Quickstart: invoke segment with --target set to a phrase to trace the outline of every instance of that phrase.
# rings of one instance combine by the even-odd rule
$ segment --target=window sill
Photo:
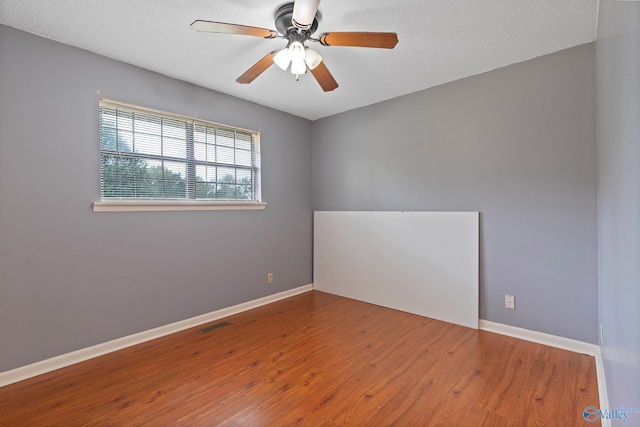
[[[162,211],[198,211],[221,210],[262,210],[266,209],[267,204],[255,201],[232,201],[174,200],[103,200],[98,202],[94,202],[92,206],[93,212],[139,212]]]

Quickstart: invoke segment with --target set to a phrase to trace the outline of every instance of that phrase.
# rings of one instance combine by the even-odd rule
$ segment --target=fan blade
[[[320,0],[295,0],[293,8],[292,20],[294,25],[299,28],[306,29],[310,28],[313,23],[314,19],[316,15]]]
[[[239,77],[235,80],[241,84],[249,84],[256,78],[260,75],[273,64],[273,58],[278,51],[272,51],[266,55]]]
[[[325,33],[320,36],[319,41],[326,46],[346,46],[361,47],[378,48],[393,49],[398,42],[397,34],[392,32],[333,32],[329,33]]]
[[[191,28],[197,31],[230,34],[246,35],[267,38],[274,38],[278,35],[277,31],[262,28],[219,22],[196,20],[191,24]]]
[[[323,90],[326,92],[332,91],[338,87],[338,84],[334,78],[329,71],[324,62],[320,62],[318,66],[311,70],[311,72]]]

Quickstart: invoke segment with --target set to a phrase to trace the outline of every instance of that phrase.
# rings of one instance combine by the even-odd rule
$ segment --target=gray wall
[[[308,121],[15,30],[0,25],[0,347],[0,372],[95,344],[307,284],[312,282],[312,229],[310,121]],[[172,212],[96,214],[91,211],[91,202],[100,199],[97,90],[105,97],[261,131],[263,199],[269,204],[265,211]],[[266,273],[274,273],[276,283],[266,286]]]
[[[481,211],[481,261],[480,314],[483,319],[593,343],[597,341],[597,260],[595,46],[588,44],[317,121],[312,123],[313,205],[315,210],[390,210]],[[516,295],[516,311],[503,308],[505,293]]]
[[[599,312],[604,331],[604,344],[602,350],[610,404],[612,408],[640,406],[640,146],[640,2],[601,0],[599,17],[597,51],[598,125],[599,269]],[[640,414],[631,414],[630,418],[640,423]]]
[[[0,25],[0,343],[0,372],[5,370],[312,282],[311,272],[312,210],[477,210],[481,212],[481,318],[595,343],[597,334],[596,238],[595,55],[593,45],[586,45],[329,118],[314,123],[18,31]],[[190,212],[94,214],[89,205],[99,197],[97,90],[106,97],[261,131],[264,199],[269,204],[266,211]],[[517,295],[517,311],[503,309],[504,293]],[[266,286],[265,275],[275,273],[275,284]]]

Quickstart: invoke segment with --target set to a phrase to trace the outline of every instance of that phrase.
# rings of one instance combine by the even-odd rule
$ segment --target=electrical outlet
[[[273,282],[273,273],[269,273],[267,276],[267,284],[272,284]]]
[[[511,295],[505,295],[505,308],[511,309],[515,309],[515,297]]]

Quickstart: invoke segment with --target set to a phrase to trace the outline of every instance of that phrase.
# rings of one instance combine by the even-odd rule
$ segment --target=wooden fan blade
[[[273,58],[278,51],[272,51],[266,55],[239,77],[235,80],[241,84],[249,84],[273,64]]]
[[[332,91],[338,87],[338,84],[324,63],[325,62],[320,62],[320,64],[315,68],[311,70],[311,72],[323,90],[326,92]]]
[[[397,34],[392,32],[333,32],[329,33],[325,33],[320,36],[319,41],[326,46],[346,46],[361,47],[378,48],[393,49],[398,42]]]
[[[191,28],[197,31],[218,33],[231,34],[246,35],[267,38],[274,38],[278,35],[277,31],[262,28],[219,22],[196,20],[191,24]]]

